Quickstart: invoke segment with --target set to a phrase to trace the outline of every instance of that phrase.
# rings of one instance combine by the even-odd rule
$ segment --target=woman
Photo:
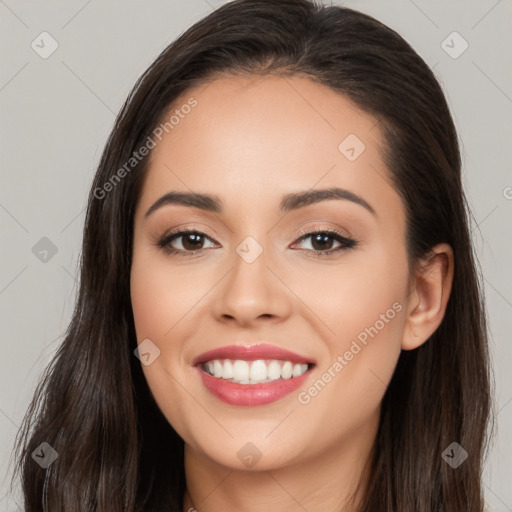
[[[91,189],[84,232],[80,287],[75,311],[65,339],[38,388],[19,435],[17,454],[27,511],[223,511],[227,510],[438,511],[463,512],[484,510],[481,482],[491,405],[485,316],[469,235],[456,132],[444,95],[427,65],[397,33],[368,16],[339,6],[320,6],[306,0],[288,1],[239,0],[226,4],[202,20],[167,47],[135,85],[110,135]]]

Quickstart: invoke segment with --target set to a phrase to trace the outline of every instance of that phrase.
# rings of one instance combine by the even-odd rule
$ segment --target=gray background
[[[9,460],[14,437],[42,371],[57,348],[70,318],[77,286],[76,276],[87,194],[100,155],[116,114],[133,84],[163,48],[196,21],[225,2],[211,0],[118,2],[93,0],[59,2],[0,0],[0,34],[2,49],[0,64],[1,174],[0,205],[1,245],[0,302],[1,320],[0,399],[0,511],[17,511],[20,495],[8,496],[8,485],[13,462]],[[510,340],[512,299],[510,222],[512,211],[511,141],[512,87],[510,52],[512,45],[512,0],[494,0],[437,2],[424,0],[368,1],[344,1],[345,5],[368,13],[401,33],[434,70],[446,93],[462,143],[465,186],[474,217],[473,238],[482,269],[490,322],[491,348],[496,374],[496,409],[498,413],[498,434],[485,469],[485,490],[491,511],[512,511],[512,371],[512,344]],[[59,43],[56,51],[45,60],[31,48],[32,41],[42,46],[39,35],[45,30]],[[53,255],[32,250],[44,236],[51,240],[58,251]],[[470,46],[458,58],[452,58],[463,49],[463,39],[449,35],[456,30]],[[45,50],[50,49],[50,39],[45,39]]]

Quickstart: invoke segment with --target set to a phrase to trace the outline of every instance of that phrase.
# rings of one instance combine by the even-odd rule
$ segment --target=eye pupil
[[[203,235],[202,235],[195,233],[190,233],[184,236],[183,235],[182,242],[183,246],[185,249],[194,250],[201,246],[202,242]],[[189,247],[187,247],[187,245],[190,241],[191,243]]]
[[[327,234],[318,233],[318,234],[313,235],[313,241],[312,246],[316,249],[321,250],[325,250],[331,248],[332,244],[332,240],[333,241],[331,236]],[[317,247],[314,245],[318,243],[320,243],[320,247]],[[331,243],[327,243],[330,239]],[[328,247],[325,246],[327,245]]]

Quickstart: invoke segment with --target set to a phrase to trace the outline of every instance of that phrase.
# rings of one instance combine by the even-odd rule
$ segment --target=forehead
[[[220,77],[205,85],[189,89],[176,99],[164,118],[164,123],[174,112],[174,122],[153,149],[143,189],[142,202],[146,204],[168,191],[167,189],[209,193],[236,198],[243,192],[245,201],[275,198],[276,203],[283,193],[318,187],[340,186],[369,197],[377,195],[387,185],[390,200],[394,193],[386,177],[388,173],[381,159],[382,136],[376,118],[360,110],[346,97],[330,88],[303,77],[271,76],[258,77]],[[193,104],[193,108],[183,107]]]

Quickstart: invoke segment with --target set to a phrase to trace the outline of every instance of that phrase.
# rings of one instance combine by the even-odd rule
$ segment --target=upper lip
[[[250,346],[244,345],[234,345],[226,346],[210,350],[201,354],[193,359],[192,365],[197,365],[204,362],[219,359],[248,360],[248,361],[264,359],[269,359],[290,361],[297,364],[315,364],[315,362],[309,358],[302,356],[298,354],[270,344],[262,343]]]

